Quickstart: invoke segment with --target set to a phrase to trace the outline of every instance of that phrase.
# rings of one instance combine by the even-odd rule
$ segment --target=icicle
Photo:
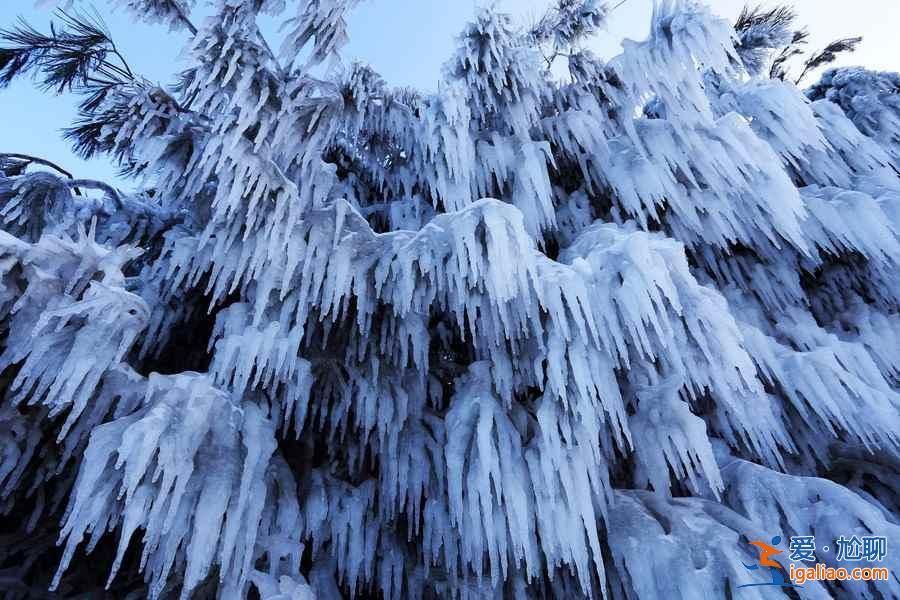
[[[181,595],[184,599],[205,578],[213,564],[218,565],[223,583],[240,590],[252,571],[258,530],[267,498],[266,472],[275,448],[274,428],[253,404],[237,405],[213,386],[206,376],[191,373],[174,376],[151,375],[143,409],[95,428],[88,445],[61,534],[66,549],[52,586],[57,586],[78,545],[89,532],[94,539],[117,521],[122,527],[117,558],[110,574],[110,582],[115,576],[134,530],[144,529],[142,562],[152,598],[159,598],[178,553],[183,553],[184,576]]]

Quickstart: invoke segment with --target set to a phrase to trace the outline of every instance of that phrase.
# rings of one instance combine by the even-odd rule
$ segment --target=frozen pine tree
[[[142,79],[98,20],[80,12],[63,12],[50,32],[14,23],[1,33],[0,84],[29,75],[48,90],[81,94],[80,119],[65,133],[80,154],[110,156],[141,191],[129,193],[69,173],[48,158],[9,153],[0,157],[0,394],[0,585],[8,598],[382,598],[611,598],[897,598],[900,593],[900,82],[897,75],[848,68],[830,72],[806,93],[769,73],[793,35],[785,24],[740,30],[688,0],[659,2],[646,41],[626,41],[622,54],[604,63],[584,48],[613,8],[595,0],[559,0],[531,25],[485,9],[461,33],[437,94],[390,88],[370,67],[341,62],[352,0],[118,0],[136,17],[189,33],[188,66],[168,88]],[[815,535],[818,561],[839,566],[836,538],[879,536],[887,539],[887,581],[808,582],[798,588],[743,588],[766,579],[750,541]],[[264,38],[256,23],[263,13],[283,20],[282,43]]]

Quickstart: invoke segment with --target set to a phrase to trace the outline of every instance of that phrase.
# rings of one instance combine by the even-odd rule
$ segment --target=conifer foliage
[[[900,592],[900,114],[897,76],[856,69],[833,70],[807,93],[768,73],[790,32],[778,30],[750,49],[750,35],[688,0],[658,3],[648,37],[605,63],[584,48],[611,8],[595,0],[559,0],[530,27],[488,8],[464,28],[437,94],[390,87],[368,66],[340,62],[353,0],[214,0],[205,9],[187,0],[119,0],[136,18],[187,31],[189,66],[165,89],[136,74],[98,20],[70,11],[47,33],[22,24],[4,30],[0,44],[0,84],[28,74],[49,90],[70,90],[82,96],[79,118],[66,133],[79,153],[109,155],[141,190],[131,193],[71,175],[43,158],[7,153],[0,158],[0,511],[0,584],[11,598],[484,598],[724,598],[754,578],[752,540],[813,534],[820,540],[876,534],[888,538],[888,582],[809,583],[790,592],[804,598],[897,598]],[[283,44],[268,43],[256,24],[263,13],[283,20]],[[838,565],[834,546],[819,561]]]

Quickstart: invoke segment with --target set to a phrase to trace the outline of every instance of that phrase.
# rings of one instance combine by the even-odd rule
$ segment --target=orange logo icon
[[[782,553],[783,551],[775,548],[764,542],[756,540],[758,541],[750,541],[750,544],[756,546],[761,549],[760,559],[759,560],[759,566],[775,567],[783,570],[783,566],[768,557]],[[776,544],[780,542],[780,537],[777,536],[771,541]]]

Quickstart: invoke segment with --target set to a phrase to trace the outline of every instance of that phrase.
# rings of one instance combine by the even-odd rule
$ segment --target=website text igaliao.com
[[[800,585],[808,581],[887,581],[889,577],[889,569],[885,567],[858,567],[849,569],[842,567],[829,567],[822,563],[817,563],[813,566],[797,566],[792,563],[789,568],[789,578],[792,583]]]

